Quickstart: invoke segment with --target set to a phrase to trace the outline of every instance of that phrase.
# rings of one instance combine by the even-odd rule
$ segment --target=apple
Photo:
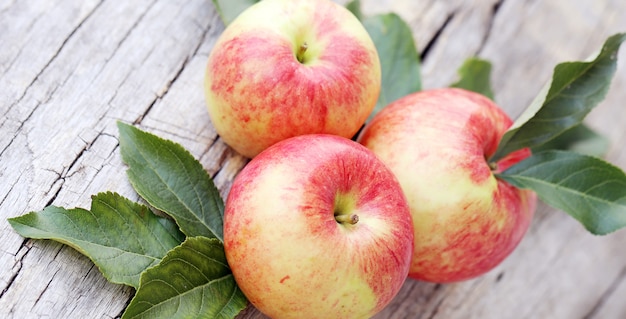
[[[209,115],[214,127],[225,143],[244,156],[252,158],[270,145],[287,138],[300,135],[320,133],[337,135],[349,138],[357,133],[373,109],[380,93],[381,79],[380,61],[375,47],[369,35],[357,18],[345,8],[329,0],[263,0],[247,8],[226,28],[217,41],[209,56],[205,76],[205,94]]]
[[[374,152],[397,176],[409,203],[414,223],[415,241],[413,257],[409,276],[414,279],[442,283],[461,281],[481,275],[493,268],[506,258],[520,242],[528,228],[536,207],[536,194],[528,190],[521,190],[495,177],[494,173],[500,172],[530,155],[530,150],[524,149],[512,153],[496,163],[490,161],[503,135],[512,124],[511,119],[491,100],[479,94],[461,89],[445,88],[428,90],[408,95],[383,108],[362,131],[358,138],[359,142]]]
[[[407,277],[413,249],[413,226],[406,199],[395,176],[372,152],[354,141],[333,135],[315,134],[289,138],[269,147],[248,163],[235,179],[226,201],[224,217],[224,245],[226,256],[238,286],[256,308],[272,318],[369,318],[384,308],[398,292]]]

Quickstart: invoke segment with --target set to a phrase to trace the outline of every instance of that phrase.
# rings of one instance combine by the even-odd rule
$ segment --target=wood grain
[[[108,283],[88,259],[69,247],[50,241],[25,239],[14,232],[5,219],[52,206],[89,207],[90,195],[110,190],[139,201],[127,180],[120,156],[115,122],[121,120],[180,143],[205,165],[223,195],[227,194],[234,177],[248,161],[228,148],[216,134],[206,112],[202,90],[204,64],[215,41],[224,28],[210,0],[132,1],[89,0],[85,1],[0,0],[0,166],[0,318],[119,318],[134,293],[133,289]],[[423,60],[423,81],[426,88],[444,87],[456,79],[456,70],[465,58],[475,55],[491,60],[496,101],[515,118],[549,79],[555,63],[588,57],[613,33],[626,31],[626,2],[618,0],[588,1],[503,0],[463,1],[362,0],[365,14],[395,11],[410,24]],[[589,235],[579,224],[562,213],[541,204],[529,232],[517,250],[503,264],[480,278],[457,284],[439,285],[408,280],[394,302],[375,318],[626,318],[626,306],[622,297],[626,290],[626,231],[600,237]],[[621,50],[618,71],[606,100],[588,116],[588,124],[612,141],[607,159],[626,170],[626,66],[626,50]],[[264,318],[250,307],[240,318]]]

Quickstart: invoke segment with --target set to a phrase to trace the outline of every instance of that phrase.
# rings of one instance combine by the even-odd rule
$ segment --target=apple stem
[[[496,171],[498,168],[498,164],[495,162],[489,162],[489,167],[492,171]]]
[[[298,51],[296,55],[297,59],[300,63],[304,63],[304,55],[306,52],[308,48],[308,44],[305,42],[301,44]]]
[[[335,215],[335,219],[338,223],[342,223],[342,224],[346,223],[354,225],[354,224],[358,223],[359,219],[358,215],[354,214],[338,214],[340,215]]]

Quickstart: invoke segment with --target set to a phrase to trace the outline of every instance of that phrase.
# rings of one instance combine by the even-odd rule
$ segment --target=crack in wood
[[[479,56],[486,45],[491,36],[492,35],[496,17],[498,13],[504,2],[504,0],[497,0],[492,6],[490,18],[484,35],[478,48],[476,51],[475,56]]]
[[[495,279],[495,283],[499,283],[503,278],[505,273],[506,272],[502,271],[499,273],[498,274]]]
[[[432,319],[436,318],[437,314],[438,314],[441,307],[446,298],[443,296],[438,300],[433,308],[432,312],[430,314],[427,318]],[[443,284],[437,284],[433,289],[432,294],[434,298],[438,292],[443,288]]]
[[[208,154],[211,149],[222,139],[220,137],[217,133],[212,140],[208,143],[206,148],[203,150],[202,155],[201,157]],[[223,163],[224,157],[227,155],[223,154],[222,155],[217,161],[221,167],[221,163]],[[212,178],[214,177],[213,175]]]
[[[420,55],[420,61],[424,62],[429,55],[429,54],[436,44],[440,38],[443,32],[447,27],[455,16],[456,12],[452,11],[446,18],[442,25],[439,27],[432,37],[427,43],[424,49]]]
[[[118,319],[122,317],[122,316],[126,310],[126,309],[130,304],[134,296],[134,294],[133,294],[131,295],[130,295],[126,302],[124,304],[121,310],[120,311],[114,318]],[[129,287],[129,288],[134,290],[134,288]]]
[[[59,56],[67,44],[90,17],[96,12],[98,8],[102,3],[101,1],[87,14],[83,18],[70,32],[61,43],[49,60],[46,63],[39,71],[32,80],[26,87],[24,91],[20,97],[9,106],[7,112],[17,105],[19,105],[30,90],[39,79],[49,68],[52,64]],[[32,111],[30,115],[32,115]]]
[[[19,97],[12,103],[9,106],[5,112],[5,116],[17,105],[21,105],[23,100],[40,78],[49,68],[52,64],[59,56],[70,40],[84,24],[97,10],[102,3],[101,1],[87,14],[85,16],[67,36],[56,50],[52,56],[30,82]],[[34,113],[38,110],[40,106],[47,103],[52,97],[56,91],[67,79],[67,77],[61,84],[54,87],[51,92],[47,94],[46,98],[36,104],[33,108],[23,120],[15,119],[20,123],[16,131],[16,133],[5,147],[0,150],[0,155],[1,157],[12,144],[22,130],[24,126],[32,117]]]
[[[155,2],[153,1],[151,4],[146,6],[144,11],[139,15],[133,23],[124,34],[111,51],[110,55],[104,58],[104,62],[103,66],[100,71],[101,72],[106,69],[106,66],[113,58],[128,39],[132,33],[137,29],[138,25],[142,22],[149,11],[150,8],[154,6]],[[126,82],[132,73],[133,69],[131,68],[127,74],[122,78],[118,87],[123,87]],[[106,103],[107,106],[111,107],[112,102],[115,100],[118,94],[118,90],[116,88],[113,93]],[[100,76],[99,72],[96,76]]]
[[[55,192],[46,203],[45,207],[51,206],[57,198],[60,193],[63,189],[63,186],[65,182],[66,178],[71,177],[68,174],[89,148],[92,144],[86,144],[82,149],[75,157],[68,167],[64,169],[62,173],[57,172],[52,170],[47,170],[53,172],[59,176],[52,182],[50,188],[51,190],[59,181],[61,184]],[[98,135],[96,139],[100,136]]]
[[[80,138],[85,144],[82,149],[78,152],[72,162],[60,173],[53,170],[48,169],[48,171],[52,172],[58,175],[56,179],[50,184],[50,191],[57,183],[61,182],[61,184],[58,188],[46,203],[45,207],[51,206],[57,198],[63,189],[64,184],[66,179],[71,177],[76,173],[70,173],[74,168],[78,164],[85,154],[89,152],[91,148],[98,140],[100,138],[104,136],[112,137],[112,135],[101,131],[90,141]],[[117,146],[113,148],[113,151],[106,158],[110,158],[115,151],[119,146],[119,140]],[[98,168],[94,168],[94,169],[98,170]],[[117,139],[116,137],[113,138]]]
[[[112,148],[112,149],[106,157],[107,160],[111,158],[116,152],[119,148],[120,146],[118,137],[108,133],[102,132],[101,132],[94,141],[98,139],[99,137],[103,136],[112,138],[116,140],[117,140],[117,142],[116,146]]]
[[[0,300],[5,294],[5,293],[9,291],[15,282],[23,266],[23,261],[32,247],[32,242],[29,238],[24,238],[20,246],[20,247],[15,255],[15,262],[12,268],[13,273],[7,282],[7,285],[0,292]]]
[[[12,144],[22,131],[23,128],[26,122],[28,122],[35,112],[39,107],[42,103],[38,103],[31,111],[24,120],[17,120],[20,124],[15,133],[9,142],[0,152],[0,158]]]
[[[56,271],[50,278],[45,287],[41,291],[35,300],[33,304],[33,307],[36,306],[43,296],[47,291],[55,277],[57,273]],[[56,259],[56,256],[55,257]]]
[[[52,195],[48,201],[46,202],[45,207],[51,206],[54,201],[55,201],[63,186],[65,182],[65,176],[63,176],[63,173],[60,173],[51,169],[44,169],[57,175],[57,178],[51,183],[49,188],[46,192],[46,194],[50,194],[57,184],[57,183],[61,183],[59,184],[57,189]]]
[[[206,58],[204,54],[199,54],[200,50],[203,46],[207,40],[210,34],[213,41],[216,41],[217,37],[223,32],[225,26],[219,27],[221,20],[217,14],[215,14],[212,19],[220,22],[217,24],[210,20],[206,27],[202,27],[203,31],[200,37],[201,40],[198,43],[198,45],[193,52],[192,56],[201,56]],[[195,20],[193,24],[198,24]]]
[[[8,191],[4,195],[0,201],[0,207],[2,207],[5,201],[11,193],[14,187],[19,183],[20,179],[20,178],[17,178],[11,185]],[[21,177],[21,173],[20,176]]]
[[[605,305],[607,301],[615,292],[620,284],[626,280],[626,267],[623,267],[621,271],[602,294],[596,303],[586,315],[581,318],[586,319],[591,319],[595,318],[600,310]]]
[[[158,102],[164,98],[169,92],[172,86],[180,77],[193,57],[197,56],[197,54],[203,43],[206,36],[211,29],[210,24],[208,29],[204,30],[196,46],[189,55],[187,55],[174,74],[174,75],[165,85],[160,91],[155,93],[155,98],[150,104],[146,110],[136,119],[133,122],[134,125],[140,124]]]
[[[155,97],[145,111],[141,114],[140,114],[138,118],[133,121],[133,124],[136,125],[140,124],[143,120],[149,113],[157,103],[157,102],[161,100],[168,94],[170,89],[172,85],[180,76],[185,69],[189,61],[191,56],[187,56],[183,62],[180,66],[176,71],[174,75],[166,84],[163,89],[159,92],[155,93]]]
[[[137,32],[134,30],[138,29],[138,25],[143,21],[147,14],[150,10],[149,9],[153,7],[155,3],[154,0],[151,4],[146,6],[144,11],[142,12],[128,29],[126,33],[120,39],[115,47],[111,52],[111,55],[107,58],[104,59],[106,65],[119,50],[133,32]]]

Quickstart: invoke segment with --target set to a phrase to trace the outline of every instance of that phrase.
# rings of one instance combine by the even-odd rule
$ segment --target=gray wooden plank
[[[228,148],[216,135],[205,111],[202,89],[203,71],[207,56],[223,28],[210,1],[91,1],[16,1],[0,4],[0,78],[0,194],[0,274],[0,318],[69,317],[119,317],[134,290],[107,282],[88,259],[68,247],[49,241],[25,240],[11,230],[5,219],[50,205],[89,207],[90,195],[110,189],[138,201],[126,179],[119,152],[115,122],[120,119],[180,143],[202,162],[225,197],[236,174],[248,161]],[[594,52],[609,34],[626,30],[626,4],[622,1],[452,1],[362,0],[365,14],[395,11],[409,23],[424,59],[423,72],[425,88],[444,86],[456,79],[456,69],[466,57],[477,54],[493,62],[496,100],[512,116],[519,114],[549,77],[556,62],[583,58]],[[622,303],[626,234],[622,231],[600,238],[588,234],[574,220],[542,204],[526,238],[510,258],[489,274],[460,284],[439,285],[408,280],[396,300],[376,318],[622,318],[626,307]],[[626,73],[622,62],[607,98],[589,117],[589,124],[612,140],[608,159],[626,169],[626,112],[622,104],[626,97]],[[256,310],[250,309],[239,318],[263,318]],[[626,61],[623,49],[619,59]]]

